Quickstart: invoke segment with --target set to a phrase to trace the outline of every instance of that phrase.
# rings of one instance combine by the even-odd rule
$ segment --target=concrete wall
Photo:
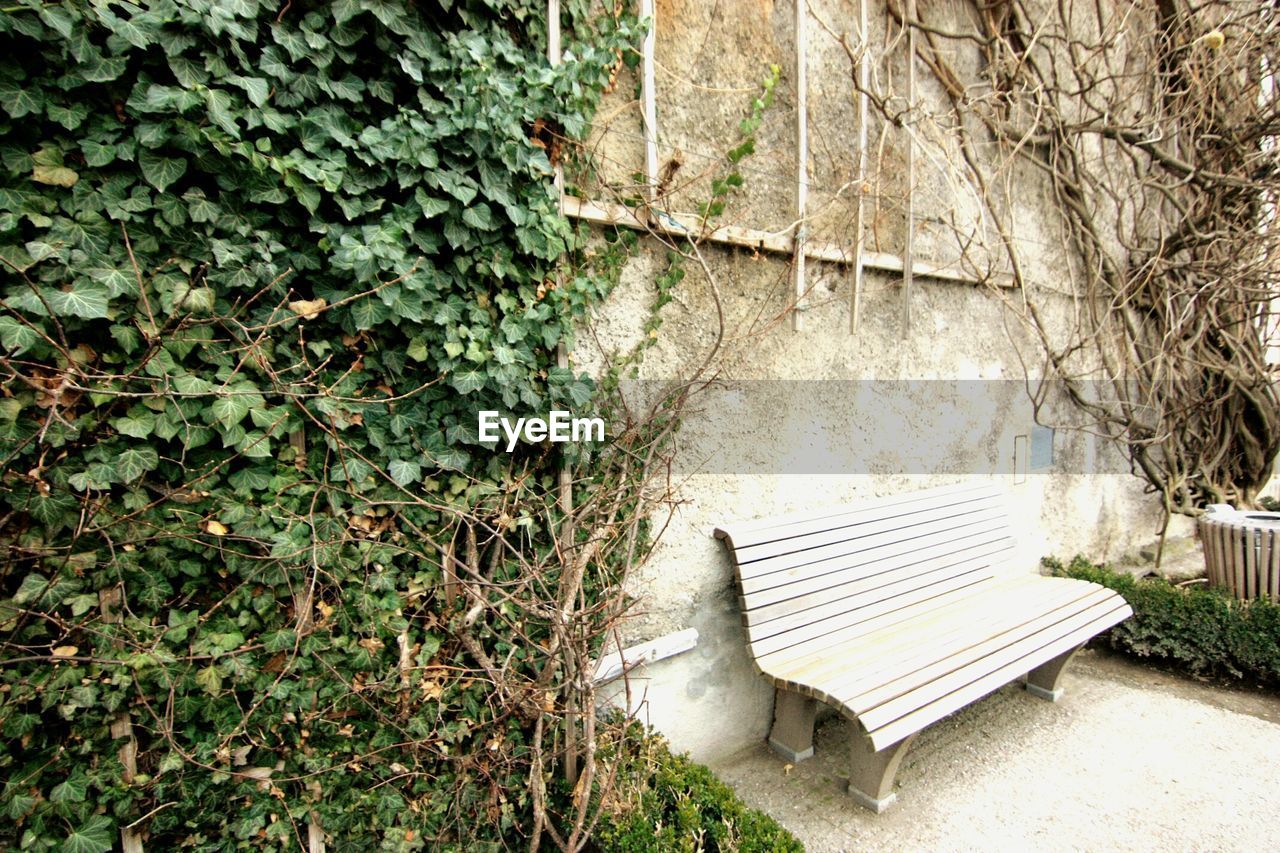
[[[977,477],[997,479],[1006,486],[1021,538],[1018,563],[1032,572],[1043,555],[1115,557],[1155,539],[1160,509],[1111,447],[1082,433],[1060,430],[1055,435],[1052,467],[1014,477],[1015,437],[1031,435],[1034,411],[1021,381],[1040,364],[1039,349],[1019,318],[1021,293],[989,287],[917,280],[909,328],[903,324],[900,278],[869,273],[857,335],[850,333],[851,278],[846,267],[812,263],[803,330],[793,331],[785,315],[791,288],[788,260],[704,244],[708,275],[694,263],[666,309],[658,342],[643,362],[642,379],[685,376],[717,344],[719,312],[726,318],[715,364],[729,390],[714,389],[695,402],[681,433],[674,495],[679,504],[652,558],[633,573],[630,591],[639,601],[625,640],[637,642],[693,626],[702,636],[694,651],[650,666],[631,681],[640,714],[700,760],[713,760],[764,737],[771,718],[772,692],[748,660],[727,555],[711,534],[717,524]],[[660,158],[684,160],[669,203],[673,211],[692,211],[723,162],[715,158],[736,143],[736,124],[769,62],[785,68],[775,107],[766,115],[757,155],[744,164],[745,186],[723,221],[780,231],[793,221],[795,120],[793,8],[791,2],[660,0],[657,44]],[[814,238],[849,243],[855,194],[840,189],[855,177],[855,112],[846,53],[817,21],[845,31],[857,17],[854,2],[811,1],[810,119],[814,136]],[[1047,189],[1029,169],[1010,196],[1030,276],[1065,331],[1073,313],[1069,258]],[[574,362],[590,370],[638,341],[666,249],[649,237],[599,317],[580,336]],[[918,172],[918,242],[931,260],[953,260],[955,222],[982,224],[982,211],[941,155]],[[627,183],[643,163],[634,81],[624,74],[595,134],[601,195]],[[903,235],[900,131],[876,147],[877,190],[867,240],[885,252],[899,252]],[[922,109],[944,104],[921,70]],[[877,74],[902,75],[901,63],[886,62]],[[976,70],[976,56],[955,58],[957,66]],[[883,44],[885,23],[879,18],[872,33]]]

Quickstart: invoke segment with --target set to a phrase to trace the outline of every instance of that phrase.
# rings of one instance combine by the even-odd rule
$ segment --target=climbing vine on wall
[[[1160,498],[1166,514],[1195,515],[1214,502],[1253,504],[1272,475],[1280,447],[1280,395],[1276,381],[1276,273],[1280,250],[1274,210],[1280,185],[1277,12],[1274,6],[1243,0],[1163,0],[1147,4],[1045,4],[1012,0],[996,4],[974,3],[947,9],[889,3],[887,10],[897,34],[915,33],[913,61],[930,71],[950,107],[931,116],[906,114],[888,76],[861,92],[887,122],[911,128],[912,138],[957,177],[957,188],[981,201],[986,238],[968,224],[952,228],[956,244],[976,270],[998,261],[1022,290],[1009,304],[1041,345],[1030,374],[1048,378],[1033,397],[1039,413],[1050,419],[1047,401],[1060,392],[1074,412],[1060,424],[1105,436],[1124,452],[1134,473]],[[1027,175],[1042,176],[1060,221],[1073,303],[1063,314],[1054,273],[1037,283],[1035,258],[1057,248],[1023,240],[1013,188],[1026,186]],[[863,58],[844,37],[855,82]],[[978,61],[979,77],[954,58],[970,50]]]
[[[558,725],[565,676],[553,661],[573,631],[557,615],[559,572],[609,562],[603,545],[584,555],[558,535],[564,513],[553,494],[557,457],[538,445],[501,455],[475,444],[476,410],[576,408],[592,399],[592,384],[555,364],[554,349],[609,288],[608,275],[556,275],[557,259],[575,247],[550,179],[561,139],[578,137],[638,25],[624,14],[586,18],[586,3],[566,4],[566,61],[553,69],[546,60],[544,4],[522,0],[289,0],[158,0],[148,3],[14,0],[0,12],[0,454],[0,645],[1,847],[97,851],[130,837],[156,849],[298,847],[317,829],[357,849],[411,849],[443,843],[511,843],[543,823],[541,737]],[[585,509],[616,517],[626,498],[585,500]]]

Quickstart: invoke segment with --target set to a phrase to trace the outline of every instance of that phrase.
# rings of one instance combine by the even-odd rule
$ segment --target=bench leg
[[[896,800],[896,794],[893,790],[895,777],[900,763],[916,735],[912,735],[899,742],[876,752],[868,737],[855,734],[852,746],[851,765],[848,793],[860,804],[878,814],[890,807]]]
[[[1069,661],[1083,646],[1084,644],[1058,656],[1030,671],[1027,676],[1026,689],[1033,695],[1052,702],[1057,702],[1064,692],[1060,685],[1061,677]]]
[[[768,739],[769,745],[790,762],[797,763],[813,756],[813,732],[818,702],[814,699],[780,687],[775,689],[774,721]]]

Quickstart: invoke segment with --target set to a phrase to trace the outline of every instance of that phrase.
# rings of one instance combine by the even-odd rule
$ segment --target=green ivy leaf
[[[353,303],[351,310],[351,315],[357,329],[362,331],[373,328],[387,319],[390,314],[390,309],[379,298],[367,297]]]
[[[29,508],[33,517],[46,524],[54,524],[64,520],[68,514],[78,508],[75,498],[68,494],[60,492],[51,492],[50,494],[36,497],[31,501]]]
[[[429,197],[419,191],[416,197],[424,218],[432,218],[446,212],[450,209],[450,203],[444,199]]]
[[[18,589],[13,595],[13,602],[21,606],[38,600],[46,594],[51,588],[51,580],[39,574],[27,574],[23,579]]]
[[[421,479],[421,465],[417,462],[396,459],[391,461],[388,467],[388,472],[392,479],[400,486],[407,486]]]
[[[112,850],[114,843],[115,827],[111,819],[103,815],[93,815],[83,824],[73,830],[63,842],[62,853],[107,853]]]
[[[271,442],[264,432],[254,430],[247,432],[238,447],[247,458],[269,458],[273,455],[271,449]]]
[[[430,349],[425,339],[419,336],[412,339],[405,351],[406,356],[416,362],[426,362],[430,357]]]
[[[455,297],[445,302],[442,302],[437,305],[433,318],[434,322],[443,326],[452,326],[461,322],[463,304]]]
[[[293,630],[287,629],[280,629],[264,635],[264,647],[266,651],[273,653],[289,650],[293,648],[298,636]]]
[[[218,216],[220,212],[218,206],[209,201],[202,191],[195,189],[184,194],[183,199],[187,204],[189,216],[193,222],[213,222]]]
[[[212,288],[206,287],[190,289],[182,300],[181,307],[187,311],[198,313],[212,313],[215,307],[216,299],[216,293]]]
[[[208,79],[208,74],[201,65],[187,58],[179,56],[169,56],[168,61],[169,67],[180,85],[188,88],[205,84]]]
[[[65,317],[72,316],[88,319],[98,319],[107,317],[109,296],[107,290],[99,284],[86,282],[78,282],[65,290],[49,291],[45,298],[54,314]]]
[[[121,433],[139,439],[147,438],[155,428],[155,414],[142,409],[136,409],[127,416],[117,418],[112,421],[113,426]]]
[[[450,384],[458,391],[463,394],[469,394],[479,390],[484,387],[486,379],[485,373],[480,368],[466,368],[454,372],[450,378]]]
[[[70,776],[63,782],[53,787],[50,792],[50,802],[62,804],[84,802],[87,796],[88,784],[86,779],[82,774],[76,773]]]
[[[2,81],[0,85],[0,106],[14,119],[20,118],[30,114],[38,114],[42,107],[42,100],[37,97],[37,90],[33,88],[27,88],[16,82]]]
[[[442,230],[451,247],[455,249],[463,249],[471,240],[471,236],[469,231],[458,220],[450,218],[445,223]]]
[[[230,82],[241,87],[247,94],[251,103],[258,108],[264,106],[268,99],[270,92],[270,87],[266,80],[258,78],[250,78],[234,75],[227,78]]]
[[[88,115],[88,109],[84,104],[76,103],[66,107],[53,104],[47,105],[46,112],[50,120],[56,122],[68,130],[74,130],[81,126]]]
[[[29,814],[34,808],[38,801],[34,796],[23,794],[15,794],[10,797],[6,812],[10,820],[16,822],[22,819]]]
[[[575,407],[582,407],[591,401],[594,395],[594,390],[591,384],[585,381],[576,381],[568,386],[568,391],[571,399]]]
[[[134,23],[133,19],[119,16],[107,11],[105,6],[98,11],[99,19],[116,35],[124,39],[137,48],[144,49],[151,43],[150,35]]]
[[[80,67],[80,74],[86,81],[102,83],[114,81],[123,74],[127,67],[127,59],[123,57],[107,57],[96,55]]]
[[[78,617],[99,606],[99,597],[95,594],[90,593],[73,596],[63,602],[70,607],[73,616]]]
[[[240,138],[240,130],[234,118],[233,100],[227,92],[217,89],[209,89],[206,93],[206,103],[210,119],[229,135],[236,139]]]
[[[103,285],[107,289],[109,296],[113,298],[123,294],[137,294],[137,281],[131,274],[119,269],[107,267],[92,268],[85,271],[95,281]]]
[[[163,191],[184,175],[188,167],[187,160],[180,158],[170,158],[161,156],[149,151],[144,151],[138,160],[144,179],[158,190]]]
[[[37,343],[40,339],[39,335],[28,325],[12,317],[6,316],[0,316],[0,343],[14,355],[21,355]]]
[[[215,419],[225,427],[229,428],[238,424],[248,413],[250,406],[246,395],[232,393],[221,396],[212,404],[211,411]]]
[[[496,226],[491,210],[485,203],[478,203],[465,209],[462,214],[462,220],[468,225],[481,230],[493,230]]]
[[[39,14],[41,20],[55,30],[63,39],[71,39],[72,31],[75,21],[66,9],[58,5],[51,4],[40,7]]]
[[[143,338],[136,328],[131,326],[113,325],[110,330],[112,337],[126,354],[133,354],[141,344]]]
[[[119,454],[115,460],[115,468],[122,483],[129,483],[138,479],[144,474],[156,468],[160,462],[156,450],[150,447],[137,447],[127,449]]]
[[[209,381],[191,374],[181,374],[173,378],[174,388],[181,394],[190,396],[210,394],[213,387]]]
[[[195,678],[196,682],[208,695],[216,697],[221,692],[223,680],[222,677],[216,666],[210,665],[199,670]]]
[[[433,461],[442,468],[450,470],[465,470],[470,460],[469,454],[457,447],[449,447],[433,454]]]

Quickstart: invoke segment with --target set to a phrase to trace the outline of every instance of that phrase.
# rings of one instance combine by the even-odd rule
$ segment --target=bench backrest
[[[729,548],[736,573],[742,614],[753,656],[758,659],[873,620],[889,619],[895,610],[942,596],[958,594],[1005,571],[1014,545],[1002,496],[994,487],[984,484],[948,487],[865,501],[855,505],[722,526],[714,532]]]

